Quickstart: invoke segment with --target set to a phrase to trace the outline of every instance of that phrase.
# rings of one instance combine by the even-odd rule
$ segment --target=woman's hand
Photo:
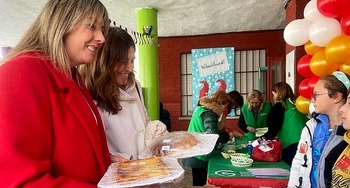
[[[229,141],[231,141],[234,136],[233,132],[228,132],[229,136]]]
[[[233,130],[233,136],[236,137],[240,138],[243,137],[243,133],[242,135],[240,132]]]
[[[122,157],[119,155],[110,155],[111,160],[114,164],[114,162],[120,162],[118,163],[124,162],[129,160]]]
[[[256,133],[258,131],[256,129],[250,126],[247,126],[247,130],[252,133]]]

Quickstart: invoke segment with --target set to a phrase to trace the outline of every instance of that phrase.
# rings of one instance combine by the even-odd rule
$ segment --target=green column
[[[157,10],[153,8],[142,8],[137,11],[137,24],[138,32],[144,34],[143,28],[146,27],[152,26],[151,36],[153,36],[153,39],[151,43],[147,43],[147,35],[143,35],[144,42],[138,42],[139,65],[140,77],[140,81],[142,84],[145,103],[146,109],[147,107],[149,117],[153,120],[159,119],[159,76],[158,53],[158,40],[157,17]]]

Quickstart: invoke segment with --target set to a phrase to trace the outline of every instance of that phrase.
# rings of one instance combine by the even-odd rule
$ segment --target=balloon
[[[312,57],[311,55],[304,55],[304,56],[300,58],[297,64],[297,69],[298,73],[304,77],[311,77],[313,74],[311,70],[310,69],[310,61]]]
[[[344,34],[349,35],[350,35],[350,14],[347,14],[343,16],[340,22],[341,26],[341,29]]]
[[[338,64],[342,64],[345,63],[350,60],[350,36],[346,35],[341,35],[334,38],[326,45],[325,52],[326,57],[328,61]]]
[[[321,77],[323,76],[332,74],[334,71],[338,70],[338,65],[327,61],[325,54],[325,50],[322,50],[318,52],[311,58],[310,64],[310,68],[313,73],[318,76]]]
[[[304,11],[304,18],[309,21],[312,22],[313,22],[318,19],[320,18],[324,18],[325,16],[322,15],[319,11],[317,7],[317,3],[316,0],[312,1],[308,1],[310,2],[305,6]]]
[[[350,3],[349,0],[317,0],[317,5],[318,9],[322,15],[333,18],[340,17],[341,17],[347,12],[350,7]]]
[[[315,75],[309,78],[309,80],[308,85],[310,86],[308,86],[311,93],[312,95],[313,93],[314,87],[317,82],[318,82],[319,78],[319,77]]]
[[[343,64],[339,66],[339,70],[349,75],[350,75],[350,64]]]
[[[283,34],[285,42],[292,46],[299,46],[305,44],[309,39],[309,31],[310,25],[311,23],[305,19],[298,19],[291,21],[285,28]]]
[[[336,19],[332,18],[320,18],[312,23],[309,29],[309,38],[311,42],[320,47],[325,47],[328,42],[333,38],[337,36],[341,35],[341,29],[340,24]]]
[[[298,90],[300,95],[308,99],[311,98],[312,94],[312,93],[309,88],[309,78],[306,78],[300,82]]]
[[[321,47],[317,46],[310,41],[309,41],[305,43],[304,48],[304,49],[308,55],[313,55],[319,51],[325,48],[323,47]]]
[[[309,107],[311,100],[307,99],[302,96],[300,96],[296,99],[296,103],[295,104],[298,111],[304,114],[308,114],[309,110]]]

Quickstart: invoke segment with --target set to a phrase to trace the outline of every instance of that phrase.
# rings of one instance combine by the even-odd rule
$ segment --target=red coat
[[[89,187],[95,187],[110,163],[109,155],[104,130],[97,109],[93,104],[90,108],[87,102],[94,103],[84,86],[85,98],[74,80],[68,78],[63,74],[58,72],[49,61],[38,59],[37,54],[25,54],[10,61],[0,66],[0,187],[72,187],[76,188]],[[92,115],[94,110],[96,117]]]

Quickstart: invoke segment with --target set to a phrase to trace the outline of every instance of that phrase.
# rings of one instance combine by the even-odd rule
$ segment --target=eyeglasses
[[[314,93],[312,97],[314,100],[315,101],[316,101],[316,97],[319,95],[331,94],[328,92],[326,93]]]

